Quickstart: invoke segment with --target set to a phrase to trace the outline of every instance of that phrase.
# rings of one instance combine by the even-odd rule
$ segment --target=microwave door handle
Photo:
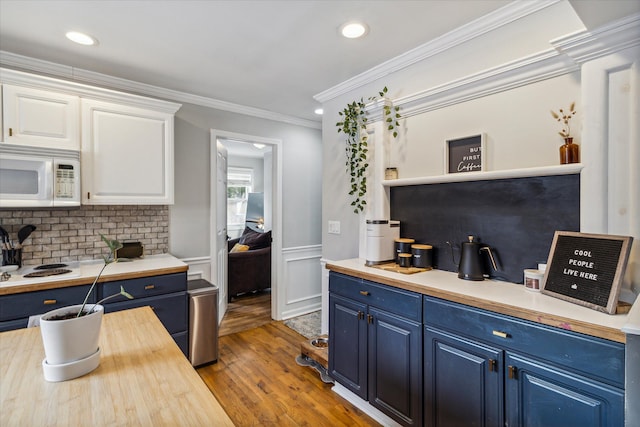
[[[53,160],[45,160],[45,167],[44,176],[42,177],[43,181],[43,187],[45,194],[44,193],[45,200],[50,201],[50,206],[53,206],[54,187],[55,183],[55,178],[53,174]]]

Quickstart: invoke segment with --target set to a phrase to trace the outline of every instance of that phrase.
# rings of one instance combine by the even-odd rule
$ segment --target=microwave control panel
[[[75,179],[76,179],[75,169],[74,165],[60,163],[56,165],[55,178],[55,197],[63,199],[69,198],[70,199],[74,198]]]

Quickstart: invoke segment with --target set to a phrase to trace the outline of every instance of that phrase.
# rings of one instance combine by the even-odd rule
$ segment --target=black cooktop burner
[[[72,272],[72,270],[67,269],[55,268],[53,269],[48,269],[39,271],[35,271],[31,273],[26,274],[22,277],[30,278],[37,277],[44,277],[56,275],[64,274]]]
[[[65,267],[69,266],[68,265],[63,263],[56,263],[54,264],[48,264],[40,265],[34,268],[34,270],[40,270],[59,269]]]

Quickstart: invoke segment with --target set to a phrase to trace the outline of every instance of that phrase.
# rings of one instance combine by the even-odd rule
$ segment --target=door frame
[[[227,139],[251,143],[260,143],[270,146],[272,150],[273,165],[271,170],[272,188],[272,233],[271,296],[271,317],[276,320],[281,320],[283,304],[280,300],[284,297],[284,292],[277,278],[282,277],[282,211],[282,173],[283,167],[282,140],[278,139],[225,131],[211,128],[210,133],[210,231],[210,243],[211,277],[216,277],[217,267],[217,255],[218,250],[215,235],[217,220],[217,212],[216,205],[218,198],[216,182],[217,164],[217,141]],[[220,294],[220,318],[227,310],[227,301],[228,283],[217,285],[223,290]],[[223,194],[224,200],[226,204],[226,194]]]

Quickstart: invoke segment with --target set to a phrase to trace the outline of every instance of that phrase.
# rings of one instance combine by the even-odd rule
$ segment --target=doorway
[[[211,130],[211,219],[211,230],[216,230],[211,239],[211,276],[216,277],[220,287],[219,309],[221,320],[228,308],[227,242],[226,237],[239,230],[229,230],[231,224],[227,224],[227,186],[229,182],[228,170],[232,168],[257,171],[251,186],[251,190],[258,189],[263,190],[264,215],[260,225],[263,229],[272,231],[271,262],[271,291],[270,306],[271,318],[278,320],[281,318],[280,312],[278,279],[280,270],[282,239],[281,235],[282,225],[281,191],[282,185],[281,178],[282,161],[281,140],[215,130]],[[235,224],[235,228],[244,230],[244,225]],[[261,162],[263,167],[250,167]],[[218,176],[224,172],[224,179]],[[224,239],[219,238],[224,232]]]

